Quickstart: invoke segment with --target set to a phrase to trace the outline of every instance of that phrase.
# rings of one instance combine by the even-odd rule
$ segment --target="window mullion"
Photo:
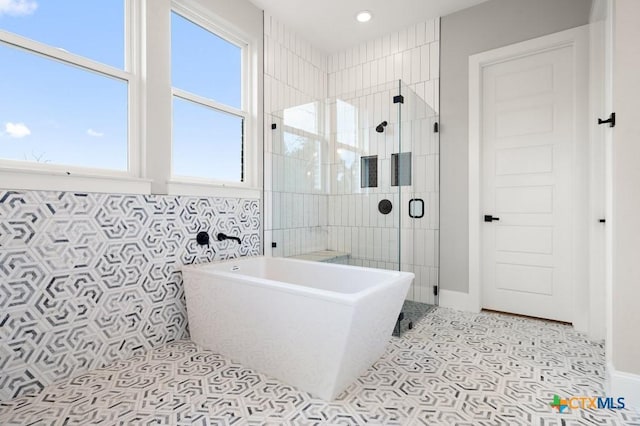
[[[125,0],[124,5],[125,48],[124,70],[128,72],[135,72],[135,62],[136,64],[135,55],[138,52],[133,48],[138,46],[137,42],[139,35],[135,32],[138,26],[134,20],[138,18],[136,13],[139,6],[137,3],[130,0]]]
[[[128,141],[127,145],[128,161],[128,171],[131,175],[139,177],[146,177],[144,153],[144,132],[146,115],[144,113],[144,95],[141,82],[142,57],[143,53],[142,45],[143,17],[145,3],[137,0],[125,0],[125,69],[132,77],[129,83],[128,101],[129,105],[128,114]]]

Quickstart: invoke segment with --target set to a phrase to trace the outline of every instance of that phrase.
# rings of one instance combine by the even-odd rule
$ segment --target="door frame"
[[[588,332],[590,315],[589,309],[588,240],[588,203],[590,198],[588,180],[589,149],[588,145],[589,135],[587,121],[589,95],[588,90],[588,56],[589,24],[560,32],[469,56],[469,135],[468,174],[469,196],[468,200],[469,254],[469,297],[467,305],[471,311],[480,311],[482,307],[481,291],[482,281],[482,185],[481,162],[482,155],[481,138],[481,97],[483,68],[506,60],[568,46],[573,48],[573,65],[576,77],[574,92],[574,137],[572,149],[572,198],[571,215],[573,223],[571,232],[572,238],[572,292],[572,297],[568,307],[571,311],[572,323],[577,330]],[[585,144],[576,144],[581,139]]]

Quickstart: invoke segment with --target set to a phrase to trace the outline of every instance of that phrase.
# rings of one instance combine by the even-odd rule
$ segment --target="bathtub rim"
[[[181,266],[180,271],[194,273],[202,275],[214,275],[235,282],[257,287],[265,287],[305,297],[321,299],[346,305],[354,305],[368,296],[384,290],[394,285],[401,285],[403,281],[408,279],[407,292],[415,276],[413,272],[398,271],[337,264],[325,264],[323,266],[340,269],[365,269],[375,271],[387,277],[373,285],[355,293],[342,293],[309,287],[303,285],[240,274],[226,271],[207,270],[207,267],[228,263],[260,259],[271,259],[267,256],[250,256],[226,260]],[[293,262],[313,265],[317,266],[320,262],[304,260],[283,258],[273,258]],[[185,280],[184,285],[186,290],[187,284]]]

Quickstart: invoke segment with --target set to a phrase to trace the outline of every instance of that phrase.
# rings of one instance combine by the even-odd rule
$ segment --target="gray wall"
[[[612,304],[609,308],[612,318],[611,335],[611,345],[613,366],[617,371],[640,375],[640,341],[638,337],[638,328],[640,324],[640,311],[637,306],[640,295],[640,246],[638,242],[640,235],[640,224],[637,219],[640,206],[640,189],[637,184],[640,180],[640,171],[637,164],[640,157],[640,147],[638,143],[638,135],[640,131],[640,122],[638,118],[638,99],[640,95],[640,84],[638,77],[640,70],[640,49],[638,42],[640,35],[640,28],[637,21],[640,16],[640,3],[636,0],[616,0],[613,25],[614,30],[613,71],[613,107],[619,119],[613,132],[613,162],[611,166],[613,185],[612,189],[613,264]],[[616,386],[611,391],[621,390],[630,394],[628,404],[636,408],[640,408],[640,390],[635,382],[635,392],[630,392],[631,386],[625,389],[621,387],[623,379],[619,376],[612,380]]]
[[[477,6],[443,17],[441,23],[440,119],[441,123],[441,229],[440,285],[443,289],[464,292],[468,292],[468,176],[467,170],[468,158],[468,57],[474,54],[583,25],[588,24],[591,5],[591,0],[491,0]]]

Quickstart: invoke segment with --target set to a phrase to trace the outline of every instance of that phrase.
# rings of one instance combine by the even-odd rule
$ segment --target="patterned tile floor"
[[[640,425],[640,415],[627,411],[575,409],[561,415],[549,406],[555,394],[565,397],[602,395],[604,365],[603,348],[565,325],[492,313],[472,314],[437,308],[424,317],[400,338],[392,338],[386,354],[335,401],[328,404],[186,341],[170,343],[147,353],[45,388],[38,396],[22,398],[0,404],[0,425],[30,424],[213,425],[311,425],[423,425]]]

